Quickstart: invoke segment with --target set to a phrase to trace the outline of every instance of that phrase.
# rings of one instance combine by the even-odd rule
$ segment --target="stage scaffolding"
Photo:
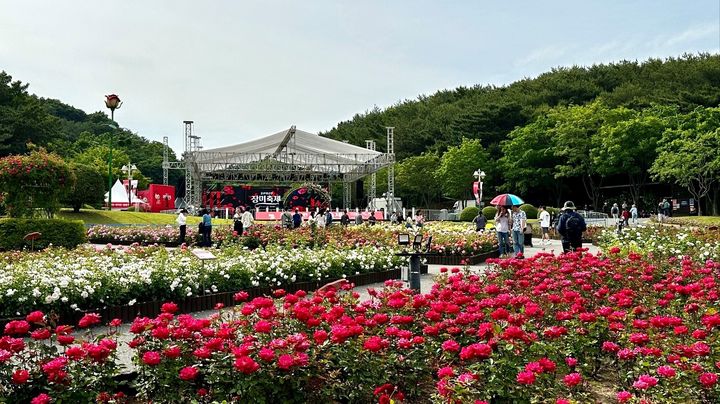
[[[344,183],[343,208],[350,208],[350,188],[353,182],[375,173],[383,167],[391,167],[395,160],[394,152],[384,153],[302,131],[293,126],[287,130],[237,145],[205,150],[199,144],[199,137],[192,134],[192,121],[185,121],[185,139],[186,149],[181,162],[169,162],[164,155],[163,169],[185,169],[186,181],[186,194],[184,202],[186,207],[198,207],[201,203],[201,191],[204,182],[269,184],[274,185],[287,185],[298,182],[329,183]]]

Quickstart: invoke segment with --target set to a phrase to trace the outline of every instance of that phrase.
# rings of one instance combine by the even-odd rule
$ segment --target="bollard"
[[[421,293],[420,272],[420,256],[417,254],[410,254],[410,270],[409,279],[410,289],[418,293]]]

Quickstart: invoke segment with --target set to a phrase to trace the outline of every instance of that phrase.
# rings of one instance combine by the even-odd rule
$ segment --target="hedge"
[[[30,243],[24,240],[25,235],[34,232],[40,232],[41,236],[34,242],[34,249],[40,249],[45,248],[50,245],[69,248],[74,248],[86,241],[86,233],[84,225],[82,221],[77,221],[61,219],[36,219],[14,218],[5,218],[0,220],[0,250],[11,250],[22,249],[26,247],[30,248]]]
[[[462,221],[469,222],[473,220],[478,214],[479,213],[479,209],[477,207],[473,206],[469,206],[465,208],[464,208],[460,214],[459,219]]]
[[[482,212],[486,219],[489,220],[494,220],[495,216],[497,212],[497,208],[493,206],[488,206],[484,208],[483,208]]]
[[[519,207],[519,209],[525,212],[527,217],[527,219],[537,219],[538,215],[538,209],[534,206],[530,204],[524,204]]]

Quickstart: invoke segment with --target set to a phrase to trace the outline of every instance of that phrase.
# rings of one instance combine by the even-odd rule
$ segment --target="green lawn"
[[[120,211],[92,210],[87,210],[83,209],[78,213],[74,213],[72,210],[64,209],[57,215],[61,218],[73,220],[81,220],[87,224],[127,224],[150,225],[160,225],[175,224],[176,215],[170,214]],[[192,216],[187,216],[187,224],[196,224],[200,222],[200,217]],[[219,224],[228,224],[232,221],[221,219],[213,219],[213,222]]]
[[[695,226],[720,226],[720,216],[690,216],[686,217],[674,217],[669,220],[669,223],[686,225]]]

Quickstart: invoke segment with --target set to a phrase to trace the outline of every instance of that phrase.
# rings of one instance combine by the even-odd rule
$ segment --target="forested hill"
[[[66,160],[94,166],[101,172],[107,173],[107,158],[111,133],[113,137],[113,165],[116,171],[116,175],[120,175],[120,167],[130,161],[138,167],[144,181],[162,182],[162,162],[163,146],[161,142],[151,141],[131,131],[116,127],[104,112],[87,113],[55,99],[46,99],[29,93],[28,84],[12,78],[8,73],[0,71],[0,157],[11,154],[21,154],[27,152],[28,143],[43,147],[58,154]],[[170,183],[174,184],[181,173],[175,170],[170,170]],[[98,101],[101,106],[103,99],[101,94]],[[170,155],[171,160],[176,157],[171,150]]]
[[[701,54],[663,60],[653,59],[641,63],[627,61],[583,67],[558,68],[531,79],[524,79],[505,86],[488,86],[460,87],[454,90],[443,90],[429,96],[421,96],[416,100],[404,101],[383,110],[375,109],[356,116],[321,135],[363,146],[366,139],[376,139],[379,151],[385,149],[385,126],[395,126],[395,150],[399,160],[428,151],[444,151],[447,147],[460,144],[462,138],[479,139],[484,147],[492,152],[497,151],[499,144],[514,128],[526,125],[552,107],[567,105],[582,105],[598,100],[610,108],[621,106],[638,110],[657,104],[678,106],[681,111],[688,111],[698,106],[713,107],[720,103],[720,55]]]

